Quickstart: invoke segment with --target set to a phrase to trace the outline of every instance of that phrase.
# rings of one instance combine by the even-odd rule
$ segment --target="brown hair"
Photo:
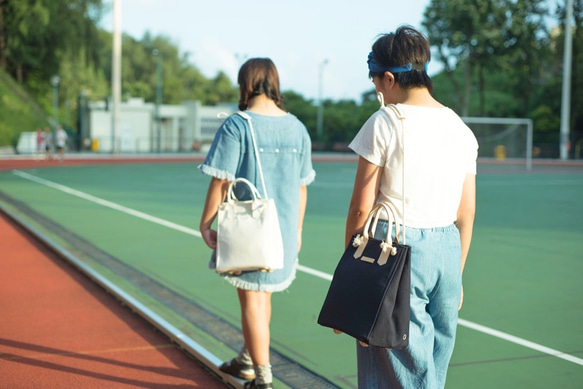
[[[408,64],[412,64],[422,68],[431,58],[430,46],[428,41],[421,33],[409,26],[401,26],[393,33],[384,34],[377,39],[372,48],[373,56],[376,62],[384,67],[402,66]],[[394,73],[395,80],[402,88],[406,89],[418,87],[426,87],[431,93],[433,89],[432,81],[425,70],[412,70],[406,72]],[[370,77],[382,77],[384,74],[368,72]]]
[[[240,69],[238,75],[238,81],[240,92],[239,109],[243,110],[247,109],[249,101],[253,97],[264,94],[270,99],[274,101],[279,108],[282,108],[283,97],[281,95],[279,89],[279,78],[277,70],[273,62],[268,58],[251,58],[244,63]]]

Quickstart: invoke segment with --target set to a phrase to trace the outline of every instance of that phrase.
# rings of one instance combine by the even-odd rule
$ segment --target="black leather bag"
[[[391,238],[391,215],[395,215],[391,204],[379,203],[373,209],[368,216],[363,234],[353,236],[336,269],[327,295],[318,319],[320,325],[339,330],[369,345],[380,347],[401,349],[407,347],[409,339],[411,247],[399,243],[400,228],[399,223],[395,223],[396,232],[394,242]],[[385,240],[374,239],[374,234],[382,209],[388,215],[389,225],[387,236]]]
[[[411,257],[411,247],[405,244],[405,149],[404,114],[394,105],[385,106],[380,94],[381,109],[393,123],[395,118],[388,111],[393,111],[396,118],[400,123],[401,130],[400,143],[402,155],[402,222],[397,221],[397,213],[391,203],[377,203],[370,212],[365,223],[363,234],[353,236],[336,269],[327,295],[318,319],[319,324],[341,331],[371,346],[400,349],[406,347],[409,342]],[[385,240],[374,239],[374,235],[379,218],[383,211],[388,222],[388,232]],[[391,239],[393,221],[395,226],[395,239]],[[399,234],[402,223],[403,235]],[[399,137],[396,130],[397,142]]]

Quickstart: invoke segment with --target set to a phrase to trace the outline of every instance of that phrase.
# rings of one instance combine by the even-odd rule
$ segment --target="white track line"
[[[200,232],[156,217],[152,216],[82,192],[48,180],[43,179],[19,170],[13,170],[14,174],[21,177],[61,191],[92,202],[135,216],[148,221],[174,229],[194,236],[201,237]],[[561,359],[583,366],[583,359],[575,357],[569,354],[537,344],[521,338],[496,330],[462,319],[458,319],[458,324],[465,327],[499,338]],[[328,281],[332,281],[332,275],[304,266],[298,264],[298,270]]]
[[[200,232],[153,216],[120,205],[85,193],[51,181],[43,179],[27,173],[17,170],[13,170],[14,174],[26,179],[36,182],[72,195],[128,214],[151,222],[177,230],[194,236],[201,237]]]

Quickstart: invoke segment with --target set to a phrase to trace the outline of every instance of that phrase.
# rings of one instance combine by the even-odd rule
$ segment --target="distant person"
[[[49,127],[45,127],[44,135],[45,151],[45,158],[50,160],[52,157],[51,147],[52,145],[52,135],[51,131]]]
[[[245,62],[239,71],[238,78],[240,92],[239,109],[244,110],[251,118],[256,139],[267,192],[275,200],[284,246],[284,268],[272,272],[246,271],[239,275],[220,273],[223,278],[237,288],[241,311],[241,322],[243,330],[244,346],[237,357],[220,366],[221,371],[250,381],[246,383],[245,388],[272,389],[272,375],[269,355],[270,341],[271,293],[286,290],[295,278],[298,254],[301,246],[301,233],[307,197],[307,185],[312,182],[315,176],[311,161],[311,142],[305,126],[293,115],[283,110],[277,69],[269,58],[253,58]],[[225,200],[226,191],[231,181],[241,177],[248,179],[262,192],[250,130],[248,122],[237,113],[227,118],[218,130],[208,154],[200,169],[204,173],[212,176],[200,223],[200,231],[206,244],[215,251],[217,245],[217,234],[211,227],[217,215],[219,205]]]
[[[37,126],[36,131],[36,150],[37,158],[41,159],[45,152],[45,139],[44,134],[41,128]]]
[[[64,129],[63,129],[61,125],[60,124],[57,128],[55,142],[56,151],[59,157],[59,160],[62,161],[64,160],[64,151],[66,144],[66,143],[68,136]]]
[[[382,102],[395,105],[404,115],[404,134],[395,113],[389,109],[377,111],[367,120],[349,146],[360,156],[346,222],[345,241],[346,246],[354,233],[362,233],[367,215],[376,203],[390,200],[399,215],[405,202],[406,244],[412,246],[411,261],[410,323],[409,344],[405,349],[389,350],[357,344],[358,388],[443,388],[455,341],[458,313],[463,301],[462,275],[472,236],[475,208],[475,180],[478,143],[472,132],[454,111],[442,105],[432,97],[432,83],[427,73],[427,65],[430,60],[430,45],[423,35],[411,27],[401,26],[395,32],[380,36],[373,45],[368,61],[369,75]],[[377,239],[385,239],[388,228],[395,228],[386,221],[380,221],[376,230]],[[405,199],[402,198],[402,175],[403,163],[405,167]],[[404,160],[400,146],[404,135]]]
[[[191,150],[195,152],[199,152],[201,149],[201,145],[200,141],[196,140],[194,140],[192,144]]]

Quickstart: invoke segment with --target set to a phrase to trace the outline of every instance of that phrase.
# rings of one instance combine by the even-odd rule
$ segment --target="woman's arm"
[[[457,219],[455,224],[459,231],[461,242],[461,272],[463,273],[472,237],[476,205],[476,186],[475,175],[468,173],[463,184],[462,195],[459,207],[457,213]],[[459,308],[460,310],[463,303],[463,287]]]
[[[467,174],[463,186],[461,199],[457,214],[457,219],[455,224],[460,233],[462,254],[461,269],[463,273],[466,260],[469,250],[472,236],[476,205],[476,201],[475,174]]]
[[[225,199],[230,182],[227,180],[220,179],[213,177],[209,185],[201,219],[199,228],[203,239],[210,249],[216,249],[217,241],[216,231],[212,230],[211,227],[218,212],[218,207]]]
[[[302,233],[303,223],[305,212],[307,201],[307,185],[300,185],[299,208],[298,231],[298,246],[297,251],[299,252],[301,248],[302,240]]]
[[[348,244],[354,234],[362,232],[368,214],[373,207],[377,196],[380,184],[382,172],[381,167],[375,165],[360,156],[358,164],[352,196],[349,207],[346,224],[345,235],[345,248]]]
[[[365,222],[368,215],[375,203],[380,184],[382,172],[381,167],[375,165],[360,156],[358,165],[351,199],[346,222],[345,237],[345,249],[348,245],[352,237],[355,233],[360,233],[363,231]],[[369,347],[365,342],[358,341],[364,347]],[[338,334],[343,333],[339,330],[333,329],[334,333]]]

